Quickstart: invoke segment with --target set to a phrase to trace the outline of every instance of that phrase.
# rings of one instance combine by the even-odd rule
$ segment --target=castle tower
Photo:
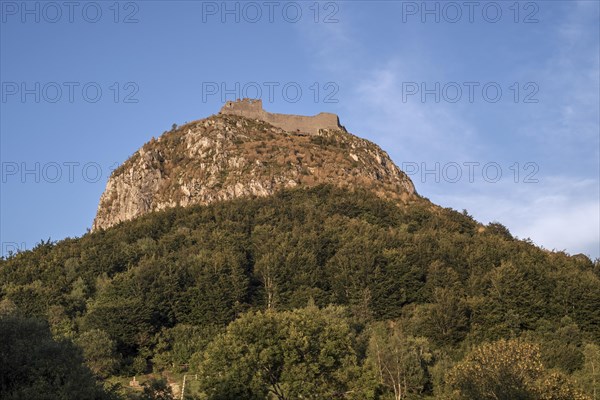
[[[340,124],[337,115],[329,113],[320,113],[314,116],[304,116],[287,114],[269,113],[262,109],[262,99],[255,99],[243,98],[245,99],[234,101],[227,101],[220,111],[220,114],[227,114],[240,116],[253,119],[258,119],[269,123],[290,132],[306,134],[318,134],[320,129],[345,130],[345,128]]]
[[[255,99],[243,98],[245,99],[234,101],[227,101],[220,111],[221,114],[230,114],[242,116],[250,118],[256,118],[260,119],[264,117],[264,111],[262,107],[262,99]]]

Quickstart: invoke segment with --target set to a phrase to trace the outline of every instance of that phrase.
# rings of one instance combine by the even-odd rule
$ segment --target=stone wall
[[[314,116],[305,116],[286,114],[269,113],[263,110],[262,105],[262,100],[258,99],[242,99],[244,100],[229,101],[221,108],[220,114],[226,114],[237,115],[249,118],[258,119],[262,120],[287,131],[310,134],[318,134],[319,129],[343,130],[345,131],[344,127],[340,125],[338,115],[330,113],[320,113]]]

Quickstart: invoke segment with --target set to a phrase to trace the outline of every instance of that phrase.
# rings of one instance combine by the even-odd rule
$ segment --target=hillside
[[[437,206],[416,193],[412,182],[377,145],[348,133],[335,114],[321,113],[313,117],[267,113],[260,101],[227,102],[219,114],[172,129],[147,143],[112,173],[100,201],[93,231],[79,238],[45,242],[0,261],[0,399],[86,399],[169,400],[182,398],[220,400],[364,399],[527,400],[597,400],[600,388],[600,261],[537,248],[530,241],[517,239],[500,223],[481,225],[467,214]]]
[[[350,188],[359,187],[368,188],[383,197],[409,202],[416,198],[414,186],[410,180],[377,145],[349,133],[337,123],[337,116],[321,114],[311,117],[266,113],[259,101],[251,103],[245,100],[237,103],[231,101],[216,115],[181,126],[147,143],[113,173],[101,198],[93,226],[94,230],[107,228],[121,221],[129,220],[149,212],[160,210],[170,207],[209,203],[247,196],[268,196],[280,189],[328,184]]]
[[[372,353],[368,344],[384,322],[421,341],[433,355],[419,367],[424,373],[410,392],[417,398],[441,395],[452,388],[443,376],[476,345],[516,337],[538,345],[544,366],[577,380],[585,388],[591,351],[600,344],[600,268],[585,257],[545,251],[526,241],[515,240],[501,224],[480,225],[466,214],[433,206],[422,198],[405,207],[365,189],[350,190],[322,184],[313,188],[284,190],[265,198],[243,198],[201,206],[178,207],[145,215],[106,230],[55,243],[44,243],[0,262],[0,293],[3,309],[17,309],[19,314],[47,319],[55,336],[76,341],[90,332],[102,332],[115,347],[114,362],[100,376],[141,374],[149,371],[198,370],[219,358],[202,359],[215,348],[212,340],[229,340],[216,334],[240,317],[237,330],[261,316],[247,313],[266,309],[288,321],[307,318],[300,310],[310,304],[323,309],[331,304],[345,307],[322,321],[339,321],[350,336],[353,368],[368,368]],[[365,376],[359,382],[373,396],[385,396],[392,388]],[[206,381],[210,390],[221,386]],[[307,314],[319,318],[315,310]]]

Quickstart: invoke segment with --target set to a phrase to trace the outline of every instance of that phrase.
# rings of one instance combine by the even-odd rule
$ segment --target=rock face
[[[361,187],[372,190],[380,196],[406,202],[416,198],[414,186],[408,177],[394,165],[388,155],[373,143],[350,134],[340,125],[336,115],[323,113],[313,117],[291,116],[264,112],[260,101],[243,100],[226,104],[218,115],[189,123],[150,141],[113,172],[101,197],[93,227],[94,231],[108,228],[120,222],[132,219],[147,213],[171,207],[204,204],[246,196],[268,196],[280,189],[301,186],[313,186],[326,183],[349,188]]]

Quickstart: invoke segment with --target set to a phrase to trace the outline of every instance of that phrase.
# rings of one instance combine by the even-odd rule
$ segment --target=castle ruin
[[[318,134],[320,129],[346,130],[339,122],[339,117],[335,114],[322,112],[314,116],[304,116],[288,114],[268,113],[262,107],[262,99],[245,99],[234,101],[227,101],[220,111],[220,114],[227,114],[262,120],[282,129],[289,132],[293,132],[309,134]]]

